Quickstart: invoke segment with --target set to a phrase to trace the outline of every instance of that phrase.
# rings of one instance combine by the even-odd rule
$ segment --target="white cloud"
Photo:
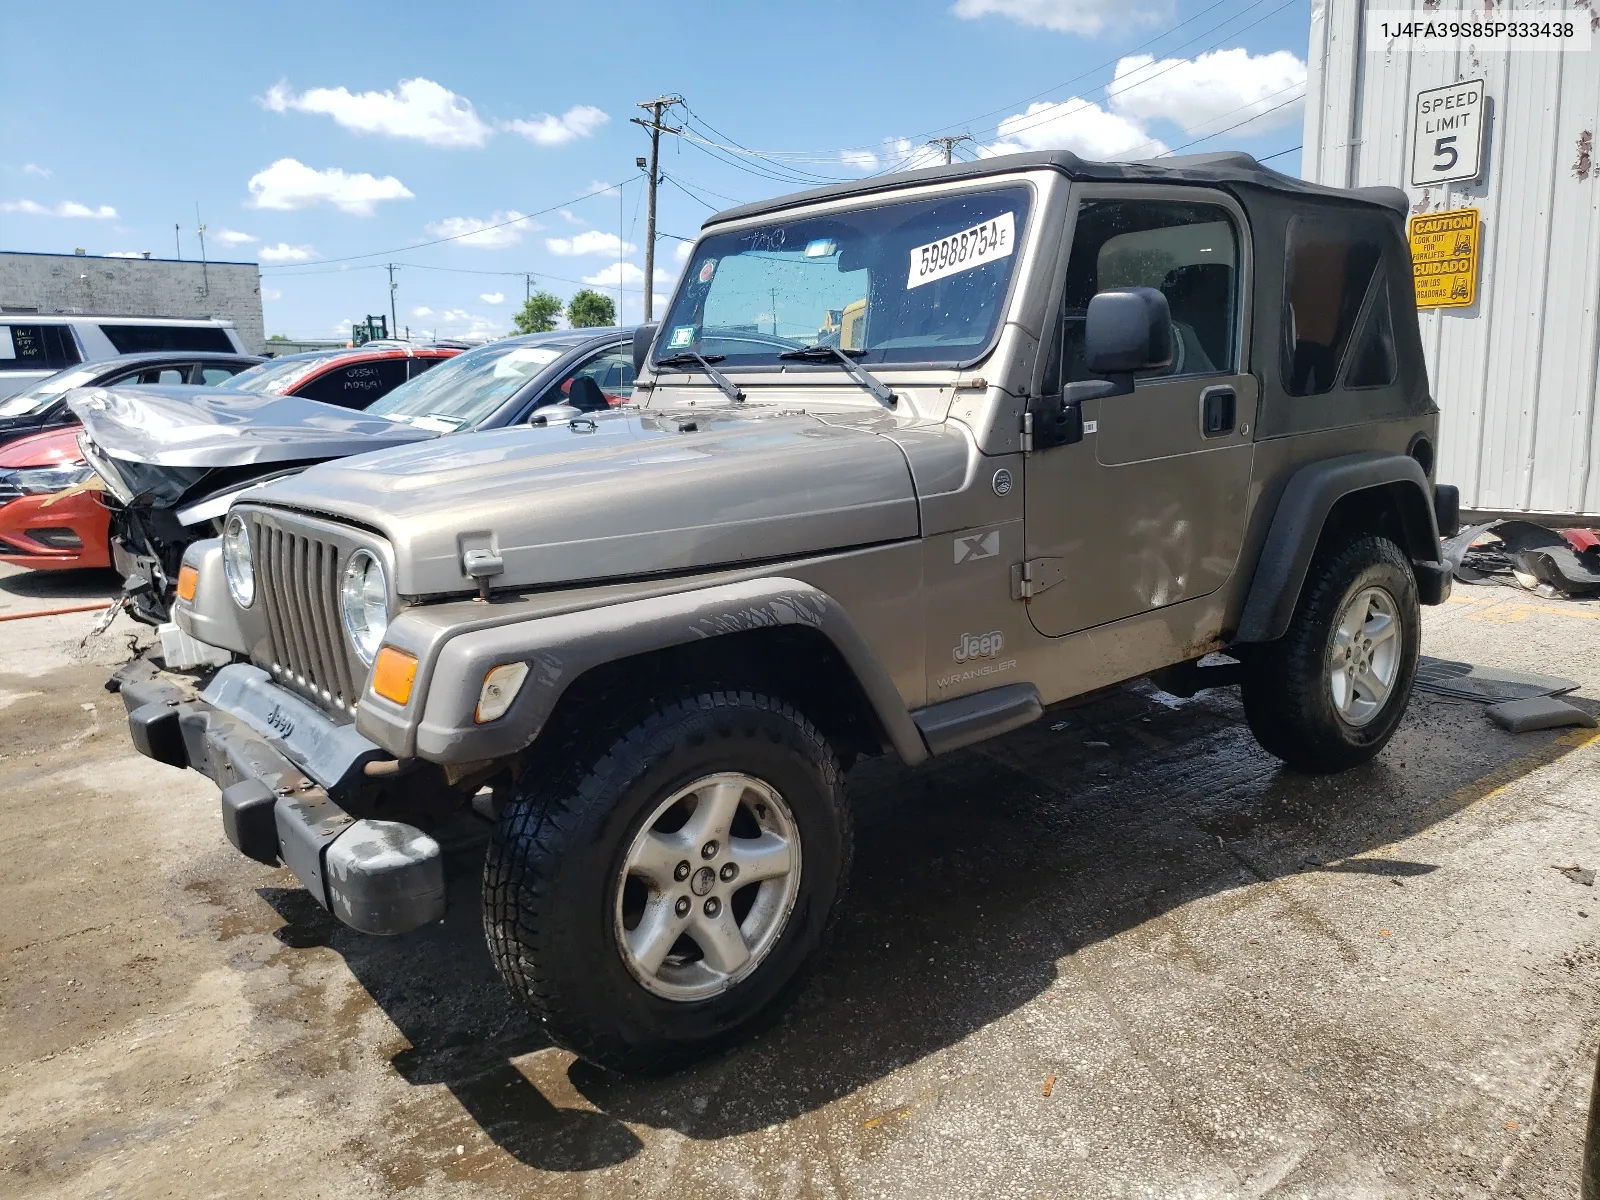
[[[447,309],[441,316],[441,320],[445,322],[454,323],[465,321],[469,321],[473,319],[473,314],[465,310],[457,309]]]
[[[559,209],[559,215],[568,223],[576,226],[580,226],[584,224],[583,220],[567,209]]]
[[[28,162],[21,169],[23,174],[44,179],[48,179],[52,177],[54,171],[34,163]]]
[[[500,249],[519,244],[525,232],[537,231],[542,228],[538,223],[527,219],[518,210],[494,211],[488,218],[482,220],[470,217],[450,217],[426,225],[427,232],[436,238],[453,238],[461,245],[490,249]]]
[[[369,216],[380,201],[412,198],[413,194],[394,176],[376,177],[367,173],[348,173],[337,167],[315,170],[292,158],[281,158],[250,178],[247,185],[252,197],[248,204],[259,209],[294,210],[328,204],[352,215]]]
[[[317,253],[314,246],[307,244],[293,245],[281,242],[270,246],[263,246],[259,252],[260,262],[267,263],[301,262],[316,257]]]
[[[41,216],[51,216],[67,218],[116,219],[118,215],[114,207],[103,205],[93,208],[74,201],[62,201],[52,208],[27,199],[17,201],[0,202],[0,212],[10,212]]]
[[[846,165],[866,171],[872,171],[878,169],[880,162],[878,155],[870,151],[864,150],[842,150],[839,156],[841,161]]]
[[[1110,28],[1160,24],[1172,16],[1172,4],[1161,0],[956,0],[951,12],[961,19],[975,19],[990,15],[1006,17],[1024,25],[1079,35],[1094,36]]]
[[[505,302],[505,294],[498,292],[491,293],[481,293],[478,298],[485,303],[491,305],[499,305]]]
[[[541,146],[559,146],[577,139],[590,137],[610,119],[604,111],[596,107],[580,104],[572,107],[559,116],[541,113],[530,120],[513,120],[503,127]]]
[[[230,246],[254,243],[260,240],[256,236],[223,227],[213,232],[212,237],[219,243]]]
[[[1029,105],[1025,113],[1012,115],[1000,122],[998,130],[1000,137],[996,143],[981,147],[979,153],[984,156],[1033,150],[1064,149],[1091,159],[1110,161],[1154,157],[1168,151],[1168,146],[1158,138],[1154,138],[1136,121],[1104,109],[1090,101],[1074,97],[1059,103],[1037,103]]]
[[[674,252],[675,259],[680,263],[687,261],[693,250],[693,242],[683,241],[677,243]]]
[[[419,318],[424,318],[434,315],[432,309],[427,306],[417,306],[412,309],[412,315]]]
[[[583,277],[583,283],[596,287],[617,287],[619,283],[619,273],[621,285],[625,288],[642,286],[644,278],[644,271],[634,264],[625,262],[613,262],[596,274]],[[655,272],[655,284],[669,283],[673,277],[658,267]]]
[[[1249,121],[1249,130],[1228,130],[1242,137],[1301,122],[1307,65],[1288,50],[1253,56],[1241,47],[1202,54],[1195,59],[1155,59],[1148,55],[1127,56],[1118,62],[1112,84],[1106,89],[1111,110],[1141,122],[1162,119],[1175,123],[1191,134],[1209,128],[1214,131]]]
[[[561,256],[633,254],[638,248],[634,244],[625,242],[616,234],[595,230],[587,230],[569,238],[551,238],[546,240],[546,245],[551,253]]]
[[[278,289],[263,287],[261,290],[261,299],[268,302],[281,300],[283,295],[282,291]]]
[[[592,196],[597,193],[603,194],[614,193],[619,190],[620,185],[614,184],[599,180],[593,178],[585,190],[584,197]]]
[[[296,111],[330,116],[341,126],[354,132],[417,140],[436,147],[482,147],[493,133],[489,125],[479,118],[471,102],[430,79],[420,78],[401,80],[396,91],[371,91],[353,94],[345,88],[312,88],[296,95],[284,80],[273,86],[260,102],[272,112]]]
[[[114,258],[135,259],[140,259],[145,257],[144,252],[134,251],[111,251],[106,254],[106,257]]]

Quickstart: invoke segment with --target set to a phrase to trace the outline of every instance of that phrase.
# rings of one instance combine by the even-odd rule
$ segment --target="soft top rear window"
[[[1333,389],[1364,301],[1379,270],[1387,227],[1380,216],[1355,212],[1331,212],[1326,215],[1296,215],[1289,223],[1286,249],[1284,335],[1282,371],[1284,390],[1293,397],[1323,394]]]
[[[120,354],[165,351],[205,351],[234,352],[235,348],[223,328],[203,326],[122,325],[100,325],[101,330]]]

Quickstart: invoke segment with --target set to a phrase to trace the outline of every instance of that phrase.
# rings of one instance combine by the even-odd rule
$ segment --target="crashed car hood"
[[[801,555],[918,536],[917,497],[904,451],[879,430],[752,406],[746,409],[667,415],[616,412],[555,426],[499,430],[321,464],[295,477],[269,483],[251,494],[251,503],[286,506],[378,528],[394,547],[398,592],[408,596],[447,594],[474,586],[461,567],[464,550],[488,549],[504,563],[495,588],[530,587],[600,578],[619,578]]]
[[[88,438],[104,455],[118,460],[164,467],[210,469],[339,457],[435,438],[438,433],[308,399],[213,389],[142,387],[85,388],[69,394],[68,404],[82,423]]]

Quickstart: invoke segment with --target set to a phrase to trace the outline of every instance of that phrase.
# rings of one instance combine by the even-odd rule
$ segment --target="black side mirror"
[[[1097,293],[1087,307],[1084,335],[1085,365],[1092,374],[1123,384],[1126,376],[1126,390],[1131,390],[1133,373],[1170,366],[1174,355],[1171,318],[1167,298],[1159,291],[1145,286]]]
[[[659,322],[638,326],[633,333],[632,357],[635,376],[641,373],[659,328]]]

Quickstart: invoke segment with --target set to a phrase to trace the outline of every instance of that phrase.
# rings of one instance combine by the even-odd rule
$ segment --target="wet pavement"
[[[1293,776],[1255,748],[1230,691],[1182,701],[1141,685],[1047,718],[998,741],[918,768],[866,763],[849,780],[858,811],[856,868],[836,938],[793,1007],[739,1048],[683,1073],[645,1082],[607,1076],[550,1047],[493,976],[478,924],[477,851],[468,841],[451,855],[451,910],[442,925],[402,939],[365,938],[334,923],[283,871],[259,867],[226,846],[209,782],[136,757],[105,674],[129,650],[129,624],[80,648],[93,613],[0,622],[0,1189],[7,1196],[1015,1196],[1574,1196],[1600,1020],[1600,896],[1551,867],[1600,861],[1600,743],[1594,730],[1511,735],[1492,726],[1476,703],[1417,695],[1400,734],[1375,764],[1331,779]],[[1580,679],[1579,703],[1600,712],[1600,609],[1491,587],[1467,589],[1426,617],[1426,654]],[[86,602],[115,582],[0,575],[0,614]]]

